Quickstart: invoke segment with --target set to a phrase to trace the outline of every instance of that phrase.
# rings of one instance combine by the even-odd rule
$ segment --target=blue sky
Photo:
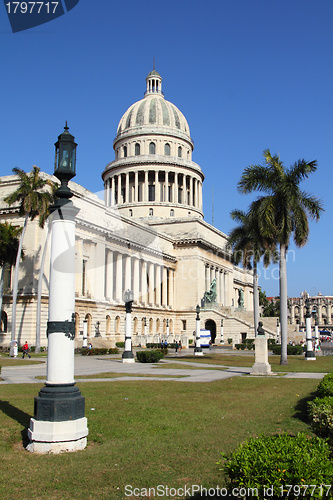
[[[332,246],[332,196],[333,36],[333,2],[329,0],[210,0],[205,2],[182,0],[165,2],[132,0],[121,2],[80,0],[75,8],[52,22],[18,33],[12,34],[4,5],[0,7],[1,92],[0,175],[9,175],[15,165],[27,171],[35,164],[48,173],[53,173],[54,145],[66,119],[78,144],[76,181],[94,192],[102,189],[101,174],[106,164],[115,158],[112,145],[119,119],[130,105],[143,97],[146,77],[156,58],[156,68],[162,76],[165,98],[178,106],[188,120],[194,145],[193,160],[200,165],[206,177],[203,189],[205,221],[212,223],[212,189],[214,189],[214,225],[227,234],[234,225],[228,214],[235,208],[246,209],[254,196],[237,193],[237,184],[245,166],[262,162],[262,151],[267,148],[279,155],[287,167],[300,158],[318,161],[318,170],[301,187],[322,199],[326,211],[318,223],[312,223],[309,242],[302,250],[292,250],[288,264],[288,295],[297,296],[303,291],[333,295]],[[277,269],[271,268],[259,280],[268,297],[278,295]]]

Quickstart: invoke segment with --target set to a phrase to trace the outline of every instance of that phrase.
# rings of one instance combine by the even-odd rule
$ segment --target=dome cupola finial
[[[147,87],[145,94],[145,95],[156,94],[163,95],[162,88],[162,78],[159,73],[155,70],[155,58],[154,56],[153,65],[153,69],[148,75],[146,79]]]

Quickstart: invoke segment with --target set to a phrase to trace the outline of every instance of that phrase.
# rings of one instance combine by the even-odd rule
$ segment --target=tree
[[[16,310],[18,287],[18,273],[22,247],[28,220],[34,220],[37,216],[39,220],[39,225],[42,229],[49,214],[49,207],[53,199],[52,195],[49,190],[45,189],[48,185],[51,189],[54,183],[48,179],[43,179],[40,175],[40,170],[37,166],[33,166],[29,175],[21,169],[15,167],[13,171],[19,178],[19,186],[14,192],[7,196],[4,200],[9,206],[19,202],[19,215],[24,217],[24,224],[22,230],[18,249],[16,259],[14,274],[13,287],[12,322],[11,340],[15,340],[16,334]]]
[[[240,210],[233,210],[230,215],[233,220],[239,222],[239,225],[234,228],[229,235],[229,241],[228,246],[233,248],[233,255],[232,257],[233,263],[238,264],[241,262],[244,268],[253,269],[253,297],[254,325],[256,335],[259,319],[259,292],[257,266],[261,258],[264,257],[264,265],[267,266],[269,264],[274,253],[274,246],[273,241],[262,237],[259,230],[256,214],[251,210],[247,213]]]
[[[299,186],[300,182],[317,170],[317,161],[307,162],[302,158],[286,169],[277,155],[272,156],[269,149],[263,151],[264,165],[251,165],[245,169],[238,184],[238,188],[241,193],[249,193],[255,191],[266,192],[267,196],[262,196],[251,204],[257,215],[258,225],[261,235],[272,239],[279,247],[279,270],[280,304],[281,346],[281,357],[280,364],[287,364],[287,284],[286,253],[292,235],[296,246],[301,247],[307,242],[309,234],[309,218],[318,221],[323,210],[322,203],[319,199],[301,190]]]
[[[15,264],[16,257],[19,245],[19,236],[22,230],[22,227],[17,227],[12,225],[6,221],[6,222],[0,224],[0,265],[1,269],[0,286],[0,316],[2,311],[3,290],[5,266],[7,263],[10,267]]]

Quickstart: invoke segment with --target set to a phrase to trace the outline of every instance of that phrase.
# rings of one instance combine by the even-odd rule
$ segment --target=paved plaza
[[[143,363],[122,363],[119,355],[95,356],[75,356],[75,382],[103,382],[147,380],[147,374],[150,380],[185,382],[211,382],[238,376],[250,375],[251,367],[232,367],[185,360],[181,356],[194,353],[189,350],[183,349],[181,355],[177,354],[179,359],[171,358],[165,358],[157,364]],[[46,377],[46,357],[33,358],[44,363],[28,365],[22,358],[22,366],[8,367],[2,367],[0,384],[12,384],[35,383],[42,384],[44,381],[35,377]],[[279,377],[292,378],[310,378],[321,379],[326,373],[298,373],[288,372],[284,374],[279,373]],[[112,378],[97,378],[81,379],[82,376],[90,376],[108,372],[120,375]],[[179,364],[181,368],[158,368],[162,364]],[[189,369],[184,368],[185,362]]]

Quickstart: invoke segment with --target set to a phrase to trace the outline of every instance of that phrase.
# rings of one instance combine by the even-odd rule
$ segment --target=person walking
[[[177,354],[178,350],[178,343],[176,339],[175,344],[175,351]]]
[[[28,351],[29,351],[29,347],[27,342],[27,340],[23,346],[22,351],[23,349],[23,354],[22,359],[24,359],[24,356],[27,355],[28,355],[29,359],[31,358],[31,357]]]
[[[181,341],[180,339],[178,344],[179,354],[181,353],[182,346]]]

